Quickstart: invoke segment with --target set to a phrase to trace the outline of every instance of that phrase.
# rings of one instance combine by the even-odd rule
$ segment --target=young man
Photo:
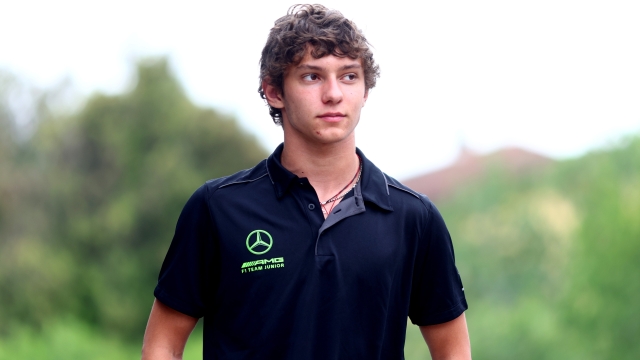
[[[284,128],[284,141],[271,156],[253,168],[203,184],[188,201],[180,217],[173,240],[161,270],[143,346],[143,359],[179,359],[188,337],[199,317],[204,317],[204,359],[403,359],[407,315],[420,327],[434,359],[470,359],[470,348],[464,312],[467,307],[460,278],[455,266],[451,240],[441,216],[431,202],[378,170],[355,145],[354,130],[360,119],[360,112],[379,73],[366,39],[355,25],[337,12],[318,5],[294,6],[272,29],[261,58],[260,94],[268,102],[273,120]]]

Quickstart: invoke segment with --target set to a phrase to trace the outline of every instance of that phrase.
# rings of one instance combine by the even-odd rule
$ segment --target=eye
[[[302,77],[304,81],[314,81],[318,79],[318,78],[317,74],[307,74]]]
[[[357,78],[357,74],[354,73],[350,73],[343,76],[343,80],[344,79],[348,81],[355,81]]]

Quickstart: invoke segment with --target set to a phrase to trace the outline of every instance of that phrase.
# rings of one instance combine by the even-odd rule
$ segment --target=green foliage
[[[82,359],[107,360],[133,358],[139,358],[140,347],[121,343],[116,337],[106,337],[99,331],[78,320],[67,319],[44,325],[42,331],[36,331],[27,327],[15,327],[9,336],[0,340],[0,359],[39,359],[43,360],[66,359]]]
[[[568,293],[562,304],[565,309],[566,322],[572,323],[571,334],[579,346],[585,346],[589,351],[586,356],[596,358],[640,359],[640,346],[637,340],[640,334],[640,326],[637,320],[640,316],[640,312],[635,305],[640,303],[640,230],[640,152],[640,139],[626,139],[625,147],[589,154],[580,168],[580,172],[574,172],[573,183],[585,189],[576,199],[583,211],[583,223],[577,234],[580,241],[576,246],[574,266],[571,275],[572,280],[567,289]],[[579,164],[570,164],[574,169]],[[576,191],[567,186],[567,191]]]
[[[70,314],[106,332],[140,342],[153,297],[153,291],[160,266],[170,242],[179,212],[191,193],[208,179],[223,176],[254,165],[267,155],[255,139],[242,131],[234,120],[211,109],[203,109],[191,103],[169,71],[165,60],[140,62],[137,85],[129,92],[118,96],[94,95],[78,113],[67,116],[50,116],[43,112],[34,135],[18,147],[1,166],[12,168],[3,174],[0,191],[11,196],[2,198],[0,225],[0,315],[1,333],[6,333],[17,324],[43,325],[50,319]]]
[[[611,148],[592,153],[578,159],[558,163],[547,171],[521,179],[496,169],[489,178],[471,187],[461,190],[456,198],[439,205],[454,239],[458,266],[464,282],[470,309],[467,314],[475,359],[640,359],[638,311],[634,305],[640,302],[640,225],[640,138],[632,137]]]
[[[31,328],[22,326],[15,327],[10,335],[4,338],[0,338],[0,360],[21,359],[56,360],[64,359],[89,360],[140,359],[141,343],[124,342],[117,337],[106,335],[101,331],[90,326],[84,321],[71,318],[65,318],[47,322],[40,331],[35,331]],[[198,326],[187,343],[183,357],[184,360],[193,360],[202,359],[202,328]]]

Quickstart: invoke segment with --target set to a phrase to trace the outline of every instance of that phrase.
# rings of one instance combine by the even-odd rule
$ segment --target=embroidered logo
[[[248,250],[252,253],[256,255],[260,255],[264,254],[270,250],[273,244],[273,240],[271,235],[267,232],[263,230],[254,230],[247,236],[246,241],[246,245]]]
[[[246,237],[246,247],[252,254],[259,255],[267,253],[271,248],[273,244],[273,238],[267,231],[261,230],[254,230]],[[277,258],[255,260],[244,262],[241,266],[241,273],[249,273],[257,271],[274,269],[279,268],[284,268],[284,257],[275,257]]]

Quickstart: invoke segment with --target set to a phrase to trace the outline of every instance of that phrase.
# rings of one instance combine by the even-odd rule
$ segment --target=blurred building
[[[552,159],[536,153],[516,147],[507,147],[488,154],[482,155],[474,152],[465,146],[462,146],[459,156],[453,164],[445,168],[405,180],[403,183],[414,190],[424,194],[434,201],[443,200],[453,195],[456,190],[478,181],[486,176],[493,170],[503,171],[515,176],[523,176],[542,169],[555,161]]]

